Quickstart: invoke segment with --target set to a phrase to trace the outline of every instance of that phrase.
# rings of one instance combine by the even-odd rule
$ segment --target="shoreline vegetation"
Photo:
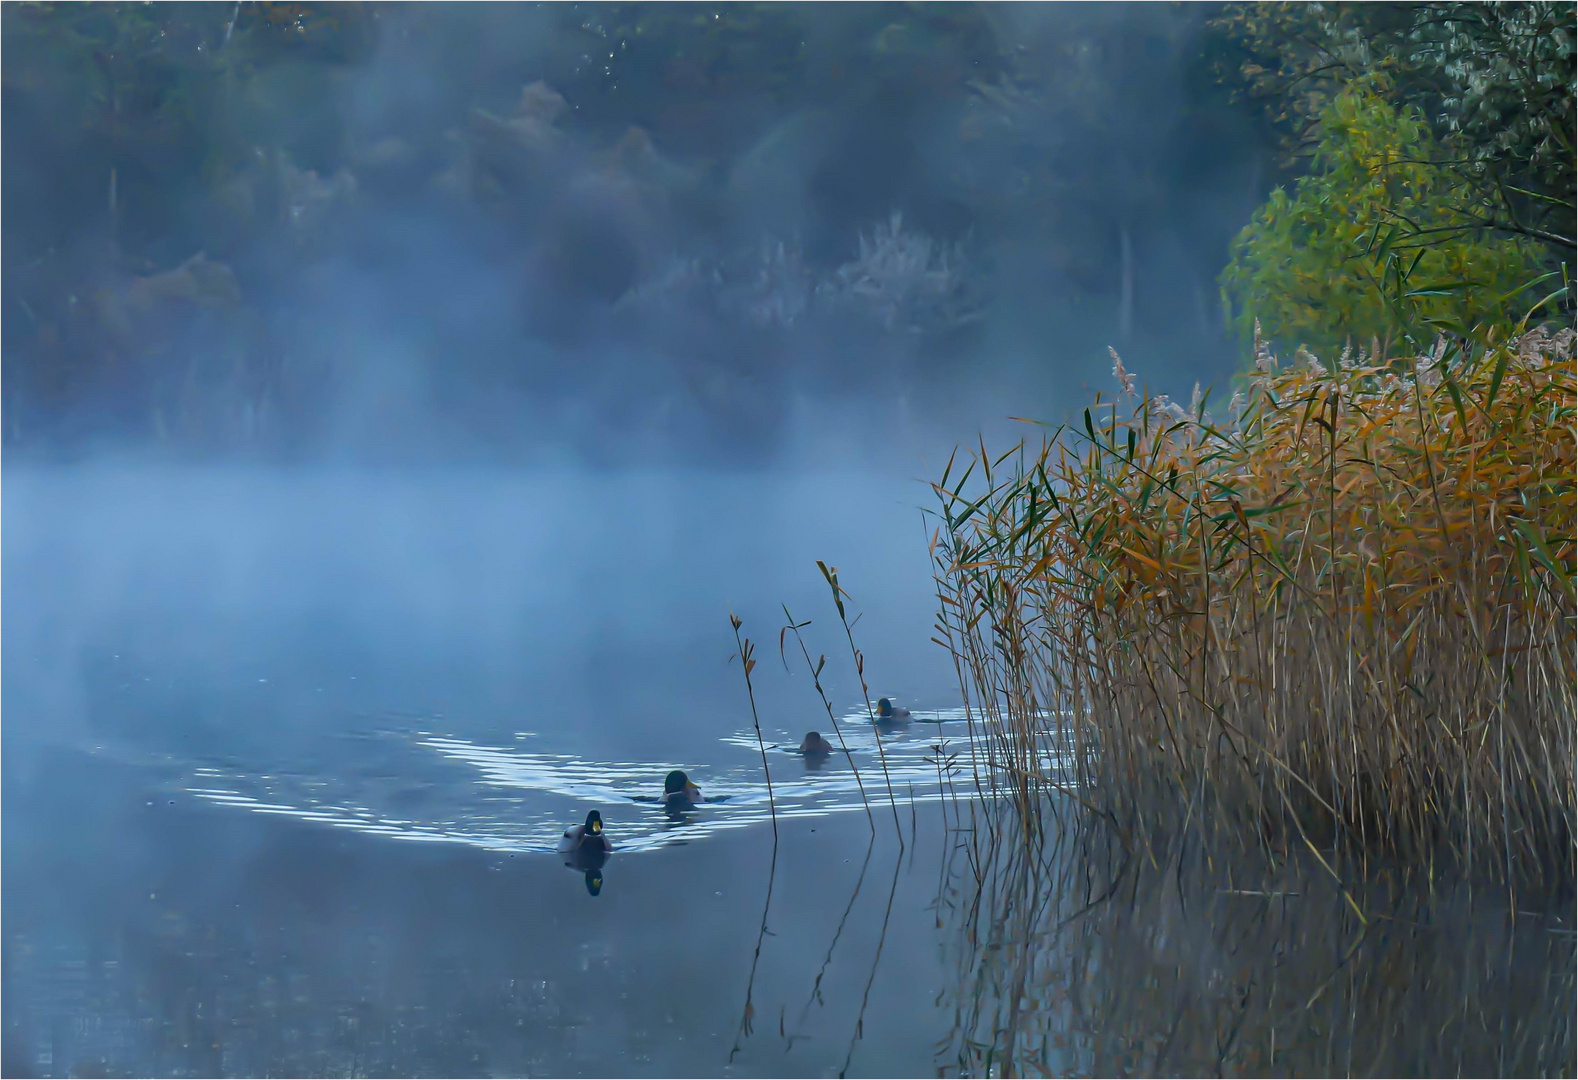
[[[1571,898],[1575,875],[1575,753],[1578,749],[1573,292],[1573,11],[1550,4],[1321,7],[1229,4],[1216,24],[1245,51],[1221,71],[1235,92],[1262,103],[1298,175],[1273,191],[1238,235],[1220,281],[1225,314],[1252,361],[1215,417],[1198,388],[1186,406],[1142,387],[1112,351],[1114,389],[1068,423],[1005,450],[962,447],[937,483],[932,551],[939,606],[936,640],[952,654],[966,701],[987,821],[1035,847],[1081,823],[1099,824],[1132,857],[1156,870],[1195,841],[1222,867],[1239,858],[1318,862],[1362,923],[1366,888],[1392,874],[1429,888],[1494,881],[1511,902],[1539,892]]]
[[[1081,422],[995,456],[982,445],[953,460],[935,490],[940,501],[933,551],[940,606],[938,640],[957,661],[987,794],[1007,801],[1027,842],[1070,805],[1106,823],[1131,853],[1158,852],[1188,833],[1277,857],[1312,854],[1331,874],[1380,859],[1432,883],[1449,873],[1496,880],[1511,893],[1532,886],[1570,890],[1574,878],[1575,630],[1575,393],[1573,331],[1539,329],[1478,345],[1441,339],[1423,356],[1388,355],[1378,346],[1325,363],[1303,350],[1285,367],[1256,334],[1254,368],[1219,418],[1198,393],[1188,408],[1141,390],[1113,352],[1117,397],[1099,398]]]

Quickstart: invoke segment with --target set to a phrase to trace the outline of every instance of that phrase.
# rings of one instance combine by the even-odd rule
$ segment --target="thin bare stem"
[[[839,740],[840,749],[845,753],[847,761],[856,780],[868,818],[868,822],[874,834],[874,820],[859,771],[843,736],[829,699],[819,677],[826,663],[826,655],[820,655],[814,664],[811,660],[808,649],[800,632],[801,628],[810,625],[810,621],[796,622],[785,605],[783,609],[788,623],[780,632],[780,652],[783,657],[785,633],[793,632],[812,677],[814,687]]]
[[[775,802],[763,735],[760,726],[758,711],[754,701],[754,692],[751,677],[755,664],[754,647],[749,638],[741,636],[742,621],[730,611],[730,619],[737,643],[737,656],[741,661],[761,756],[769,799],[769,805],[775,844],[778,838]]]
[[[901,826],[882,740],[870,699],[869,688],[865,679],[863,655],[854,643],[851,626],[848,620],[844,602],[848,594],[843,591],[838,582],[837,567],[829,567],[818,559],[817,565],[830,587],[833,599],[850,648],[877,747],[892,810],[896,833],[902,850],[904,844]]]

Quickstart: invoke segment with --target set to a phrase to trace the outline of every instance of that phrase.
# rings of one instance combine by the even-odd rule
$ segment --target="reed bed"
[[[940,604],[939,639],[956,657],[985,784],[1017,808],[1025,837],[1035,836],[1047,807],[1074,806],[1108,821],[1128,845],[1193,828],[1269,850],[1382,856],[1432,876],[1447,865],[1507,882],[1572,883],[1574,864],[1575,645],[1575,387],[1572,331],[1536,331],[1480,347],[1441,342],[1426,356],[1345,355],[1329,367],[1302,351],[1287,368],[1257,339],[1255,369],[1217,422],[1198,393],[1188,407],[1140,392],[1114,352],[1118,394],[1086,411],[1081,423],[994,458],[982,446],[953,461],[936,489],[941,505],[933,547]]]

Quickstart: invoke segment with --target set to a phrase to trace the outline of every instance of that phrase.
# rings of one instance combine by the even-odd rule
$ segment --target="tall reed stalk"
[[[825,668],[826,656],[822,653],[814,663],[800,631],[810,624],[809,620],[800,623],[795,620],[785,604],[783,608],[788,623],[780,630],[780,654],[787,671],[788,665],[785,653],[786,636],[792,632],[800,648],[815,689],[838,739],[840,748],[844,754],[857,784],[871,831],[875,832],[874,820],[861,776],[845,739],[825,689],[820,681],[820,675]]]
[[[901,850],[904,846],[903,836],[881,734],[872,706],[868,685],[864,676],[864,657],[860,649],[855,645],[851,624],[848,618],[844,602],[848,595],[839,585],[837,567],[830,567],[818,559],[817,565],[829,586],[851,653],[876,744],[893,815],[896,833]]]
[[[1382,852],[1434,872],[1438,858],[1506,880],[1572,881],[1574,868],[1575,642],[1575,384],[1571,330],[1410,357],[1344,356],[1329,369],[1304,352],[1285,370],[1257,340],[1256,368],[1219,423],[1197,397],[1188,408],[1140,393],[1114,352],[1120,395],[1085,411],[1082,424],[995,458],[973,450],[935,486],[942,506],[934,543],[942,636],[963,673],[992,787],[1013,802],[1031,836],[1050,792],[1065,793],[1143,841],[1183,825],[1275,850]]]
[[[742,665],[755,730],[762,759],[767,790],[776,852],[778,836],[775,801],[765,747],[765,743],[760,726],[759,716],[754,699],[754,690],[751,674],[755,667],[754,646],[750,639],[741,635],[742,621],[731,610],[730,621],[736,640],[738,657]]]

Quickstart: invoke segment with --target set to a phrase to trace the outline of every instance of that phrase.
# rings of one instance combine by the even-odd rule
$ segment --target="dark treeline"
[[[1212,6],[235,4],[4,5],[4,445],[12,451],[81,453],[112,442],[211,453],[310,456],[335,450],[513,455],[546,435],[574,445],[764,450],[784,427],[790,393],[941,397],[1017,349],[1070,387],[1102,371],[1108,343],[1149,355],[1190,378],[1227,371],[1234,356],[1216,286],[1233,238],[1274,183],[1290,174],[1275,111],[1241,89],[1250,48]],[[1055,401],[1017,401],[1013,411],[1056,412]]]

